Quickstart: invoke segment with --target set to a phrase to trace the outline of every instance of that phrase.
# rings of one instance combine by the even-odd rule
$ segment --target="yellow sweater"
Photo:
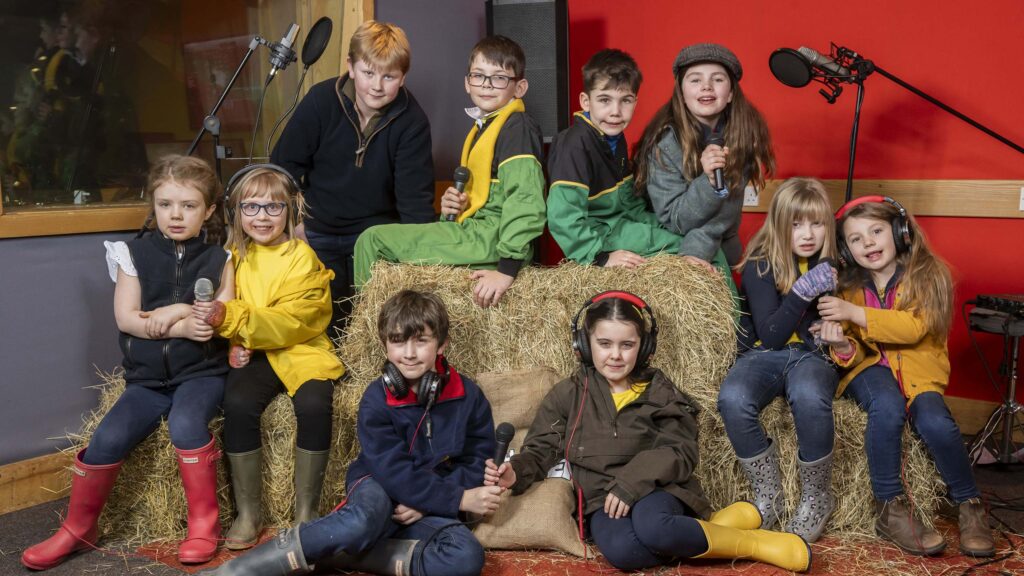
[[[325,332],[331,318],[331,302],[329,284],[335,273],[326,269],[309,246],[303,242],[294,240],[270,247],[249,244],[245,258],[236,267],[236,299],[227,303],[225,321],[217,330],[219,335],[249,349],[264,351],[271,366],[292,397],[304,382],[316,379],[338,379],[344,372],[344,367],[334,352],[332,343]]]

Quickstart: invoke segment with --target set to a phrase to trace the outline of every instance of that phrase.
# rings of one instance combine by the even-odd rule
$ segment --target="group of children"
[[[262,462],[259,415],[279,392],[292,398],[298,425],[295,468],[295,526],[216,569],[215,575],[299,574],[325,566],[392,574],[479,574],[485,554],[461,517],[494,513],[504,490],[522,493],[564,458],[579,496],[578,522],[614,567],[635,571],[683,558],[751,558],[800,572],[810,567],[810,543],[822,534],[832,512],[833,397],[849,395],[869,414],[865,446],[879,514],[877,532],[911,553],[936,554],[945,544],[915,513],[900,484],[901,431],[908,418],[925,441],[960,510],[961,550],[976,557],[993,554],[993,541],[959,433],[941,397],[950,371],[945,343],[950,323],[952,291],[948,268],[931,253],[917,224],[895,200],[863,197],[833,213],[823,186],[815,179],[790,178],[774,194],[765,223],[742,253],[737,235],[743,186],[762,185],[775,166],[765,122],[740,91],[741,63],[727,48],[706,43],[683,48],[674,64],[674,94],[647,128],[631,164],[623,132],[635,111],[641,76],[633,58],[618,50],[602,50],[584,66],[584,90],[574,125],[556,138],[549,156],[550,189],[545,203],[539,131],[521,103],[527,87],[522,49],[504,37],[479,42],[471,54],[465,88],[476,107],[461,158],[471,175],[464,190],[449,188],[443,196],[441,222],[372,226],[355,240],[353,279],[362,285],[376,259],[471,266],[477,304],[497,304],[526,262],[546,222],[569,258],[585,264],[634,268],[651,255],[670,251],[731,281],[731,266],[739,268],[750,315],[739,326],[745,349],[721,386],[719,409],[741,466],[749,476],[755,499],[713,512],[694,473],[698,462],[696,404],[651,363],[658,333],[654,312],[640,297],[624,292],[606,292],[587,300],[574,319],[570,336],[581,366],[546,396],[520,452],[506,462],[492,461],[496,446],[490,404],[476,384],[445,361],[449,319],[443,303],[433,294],[402,290],[381,306],[377,329],[387,357],[381,376],[367,387],[359,407],[357,429],[361,451],[346,475],[346,501],[327,517],[315,518],[331,439],[333,382],[345,371],[325,333],[332,318],[331,271],[298,235],[305,208],[295,173],[273,164],[251,165],[233,177],[223,194],[228,224],[226,249],[218,247],[220,183],[203,161],[173,156],[155,165],[148,181],[156,227],[132,241],[107,244],[127,387],[76,459],[68,515],[55,536],[24,551],[22,563],[43,570],[96,543],[96,522],[126,454],[167,416],[188,502],[188,535],[178,548],[182,563],[209,562],[222,539],[231,550],[253,547],[261,531]],[[799,448],[800,500],[785,532],[772,532],[785,507],[776,449],[757,419],[762,408],[783,393],[792,408]],[[223,538],[218,520],[215,464],[220,455],[207,427],[220,405],[225,410],[224,439],[238,515]],[[353,65],[389,81],[371,49]]]

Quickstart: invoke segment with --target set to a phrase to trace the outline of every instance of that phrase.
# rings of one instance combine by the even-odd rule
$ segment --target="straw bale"
[[[485,310],[474,305],[466,268],[377,263],[372,280],[357,297],[349,326],[337,344],[348,373],[335,389],[334,435],[320,512],[325,513],[344,497],[344,471],[359,451],[355,434],[356,409],[365,387],[378,376],[385,353],[376,333],[377,312],[385,300],[403,287],[436,292],[446,304],[452,320],[447,355],[453,366],[470,375],[546,366],[565,376],[577,366],[570,347],[570,322],[585,300],[603,290],[626,290],[642,296],[653,308],[659,327],[658,347],[653,362],[699,403],[701,463],[697,473],[716,508],[752,495],[716,411],[717,389],[735,358],[731,294],[721,279],[670,255],[650,259],[637,270],[594,268],[567,262],[553,268],[527,267],[497,306]],[[185,506],[173,451],[164,426],[132,452],[126,463],[103,518],[102,529],[109,536],[139,542],[183,537]],[[863,440],[866,417],[851,401],[841,400],[834,404],[837,430],[834,483],[839,506],[829,526],[832,533],[872,535],[873,511]],[[265,463],[264,519],[273,526],[287,525],[291,518],[293,491],[291,481],[295,427],[290,401],[280,396],[263,415]],[[906,477],[917,507],[930,518],[943,491],[934,466],[920,441],[906,433]],[[795,435],[789,410],[781,399],[766,408],[761,420],[780,448],[788,508],[794,510],[798,500]],[[102,405],[87,423],[78,439],[83,447],[96,424],[118,395],[123,384],[116,374],[104,389]],[[224,521],[233,514],[227,482],[219,492]],[[219,418],[212,424],[219,438]]]

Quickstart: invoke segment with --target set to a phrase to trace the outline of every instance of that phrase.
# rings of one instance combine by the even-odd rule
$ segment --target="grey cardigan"
[[[721,247],[730,265],[736,265],[742,254],[742,246],[738,234],[742,210],[743,191],[732,191],[725,199],[717,195],[709,179],[702,174],[690,182],[682,172],[683,154],[675,130],[671,127],[666,130],[648,159],[649,169],[647,189],[654,211],[662,225],[672,232],[682,235],[679,254],[694,256],[710,262]],[[653,155],[660,154],[660,159]]]

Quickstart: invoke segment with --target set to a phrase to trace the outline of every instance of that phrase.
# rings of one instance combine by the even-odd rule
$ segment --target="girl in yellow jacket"
[[[818,308],[823,321],[819,337],[830,345],[832,357],[841,368],[847,368],[836,393],[852,397],[869,416],[864,441],[877,511],[876,532],[908,552],[923,555],[937,554],[946,547],[942,535],[924,525],[905,495],[901,480],[902,430],[908,418],[925,443],[953,499],[959,506],[960,550],[970,556],[991,556],[994,552],[993,538],[960,432],[943,399],[950,372],[947,339],[952,317],[952,282],[948,266],[931,252],[920,228],[897,201],[883,196],[866,196],[848,203],[836,213],[841,271],[839,286],[841,297],[821,297]]]
[[[292,236],[303,204],[297,183],[286,171],[273,164],[256,164],[243,169],[229,181],[226,192],[230,223],[228,245],[236,260],[237,298],[225,304],[196,305],[197,314],[210,322],[220,336],[231,340],[230,366],[224,397],[224,446],[229,458],[235,503],[238,514],[225,538],[228,549],[244,549],[256,544],[261,528],[262,459],[260,422],[263,411],[279,393],[285,392],[292,400],[298,425],[295,455],[295,523],[315,519],[331,440],[333,383],[345,371],[326,333],[331,317],[330,281],[333,277],[309,246]]]

